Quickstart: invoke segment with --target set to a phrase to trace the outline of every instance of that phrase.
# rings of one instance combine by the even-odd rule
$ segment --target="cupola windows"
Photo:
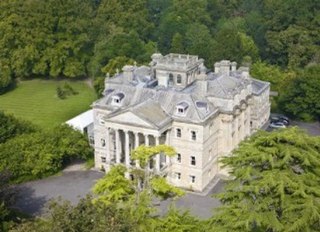
[[[178,74],[177,77],[177,84],[181,84],[182,82],[182,78],[180,74]]]

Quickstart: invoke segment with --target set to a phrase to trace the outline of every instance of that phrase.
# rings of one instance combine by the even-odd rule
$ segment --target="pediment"
[[[115,123],[132,125],[141,127],[145,127],[155,129],[156,127],[156,126],[146,120],[135,114],[131,112],[126,112],[109,118],[105,121],[115,122]]]

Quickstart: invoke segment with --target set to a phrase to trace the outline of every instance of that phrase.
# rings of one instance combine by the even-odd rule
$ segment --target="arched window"
[[[180,74],[178,74],[177,77],[177,84],[181,84],[182,82],[182,78]]]

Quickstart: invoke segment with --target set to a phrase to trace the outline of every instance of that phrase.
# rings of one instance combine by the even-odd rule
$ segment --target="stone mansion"
[[[223,60],[214,64],[214,71],[208,70],[204,65],[204,60],[192,55],[173,54],[163,55],[157,53],[152,55],[152,60],[148,66],[124,66],[121,72],[105,80],[105,89],[102,98],[93,103],[94,121],[94,130],[95,166],[109,171],[110,166],[122,163],[129,168],[136,164],[130,159],[130,151],[140,145],[151,146],[161,144],[166,144],[174,147],[177,153],[175,157],[169,158],[159,153],[153,160],[151,169],[158,174],[166,176],[167,180],[173,185],[197,191],[201,191],[222,171],[218,163],[219,158],[229,154],[243,140],[266,123],[270,113],[269,92],[270,88],[269,83],[254,79],[249,74],[249,69],[245,67],[237,68],[237,63]]]

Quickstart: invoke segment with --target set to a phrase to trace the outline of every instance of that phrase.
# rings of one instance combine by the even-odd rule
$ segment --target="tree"
[[[272,132],[259,132],[247,140],[240,144],[240,147],[234,151],[232,156],[223,158],[221,162],[229,168],[232,179],[228,181],[224,192],[218,195],[223,204],[211,220],[212,231],[268,231],[272,232],[279,231],[319,231],[320,227],[320,190],[318,186],[320,179],[320,141],[319,137],[312,137],[296,128],[291,128]]]
[[[156,211],[152,203],[153,197],[160,197],[164,199],[170,197],[181,196],[185,193],[181,190],[168,184],[165,179],[149,170],[150,164],[153,160],[154,156],[161,153],[170,156],[172,156],[176,154],[172,147],[165,145],[160,145],[152,147],[147,147],[142,145],[131,152],[131,158],[139,163],[139,167],[128,169],[125,167],[120,165],[112,167],[103,179],[99,180],[93,189],[93,192],[99,196],[95,200],[95,204],[117,205],[117,209],[123,209],[126,213],[127,218],[132,222],[131,226],[139,231],[153,231],[157,223],[156,219],[152,216]],[[130,180],[125,177],[131,174],[134,180]]]
[[[168,232],[174,231],[177,232],[200,232],[200,231],[204,232],[209,230],[209,228],[206,223],[205,221],[201,221],[194,217],[190,215],[189,211],[182,212],[171,206],[167,214],[160,218],[159,219],[156,226],[155,231]]]
[[[13,81],[12,78],[12,74],[9,61],[6,59],[0,59],[0,94],[4,92],[10,85]]]
[[[183,37],[182,36],[180,33],[177,33],[172,37],[171,46],[170,52],[175,53],[184,53]]]
[[[128,200],[130,196],[134,193],[134,189],[131,185],[130,180],[125,177],[126,168],[121,165],[119,165],[112,168],[111,169],[106,175],[95,184],[92,192],[100,196],[98,198],[99,203],[100,201],[107,205],[109,205],[112,203],[119,203]]]
[[[131,158],[139,163],[139,168],[132,167],[130,171],[125,167],[120,165],[112,167],[105,177],[97,182],[93,189],[94,193],[99,195],[98,201],[102,201],[108,204],[116,202],[125,202],[130,200],[133,196],[137,205],[139,204],[141,196],[146,194],[151,198],[154,194],[159,197],[166,198],[173,196],[180,196],[184,193],[179,189],[168,184],[165,179],[149,171],[150,162],[153,162],[154,156],[161,153],[170,156],[172,156],[176,154],[173,148],[166,145],[159,145],[152,147],[147,147],[142,145],[131,152]],[[128,180],[125,176],[126,173],[130,173],[133,177],[132,181]]]
[[[203,58],[208,66],[210,67],[213,63],[213,59],[212,61],[213,53],[214,50],[213,45],[214,45],[212,37],[208,28],[204,25],[195,23],[195,24],[190,25],[185,35],[186,45],[186,51],[191,54],[195,55],[199,55],[199,57]]]
[[[319,30],[316,29],[319,27],[319,2],[308,0],[303,2],[296,0],[279,1],[273,0],[265,1],[264,12],[264,16],[266,20],[266,25],[267,29],[266,34],[268,57],[272,62],[283,66],[287,65],[292,68],[299,67],[303,67],[310,63],[314,62],[319,56],[319,45],[318,43],[320,36]]]
[[[9,174],[11,173],[6,170],[0,172],[0,230],[2,231],[6,231],[10,221],[10,217],[11,211],[10,213],[9,207],[12,206],[15,200],[16,196],[16,192],[10,183],[11,175]]]
[[[36,131],[36,127],[28,122],[25,121],[20,119],[15,118],[14,116],[5,114],[3,111],[0,111],[0,144],[5,142],[10,139],[18,135],[31,133]]]
[[[296,73],[293,71],[287,70],[283,70],[279,67],[274,65],[271,65],[265,62],[259,61],[258,61],[253,64],[252,65],[250,69],[250,74],[255,78],[265,81],[270,82],[272,90],[277,91],[281,94],[281,92],[285,90],[290,82],[295,78]]]
[[[308,121],[315,120],[320,118],[320,105],[319,101],[320,93],[320,65],[308,67],[304,70],[299,72],[297,77],[291,82],[286,87],[280,97],[279,102],[280,107],[288,114],[294,117],[304,120]]]
[[[20,135],[8,140],[4,143],[0,144],[0,171],[8,170],[12,175],[11,182],[22,182],[28,180],[42,178],[57,172],[74,158],[87,159],[92,156],[92,149],[89,144],[87,138],[79,132],[74,130],[68,126],[61,126],[49,131],[39,131],[32,133]]]
[[[54,231],[59,231],[70,232],[74,231],[89,232],[93,231],[96,232],[110,232],[133,231],[138,231],[133,226],[132,220],[126,216],[127,212],[118,209],[113,205],[109,205],[107,206],[103,204],[98,205],[93,203],[93,199],[90,195],[80,201],[76,206],[67,201],[52,201],[49,206],[50,214],[45,218],[38,218],[34,220],[29,220],[19,225],[18,224],[12,229],[9,231],[18,232],[35,231],[39,232]]]

